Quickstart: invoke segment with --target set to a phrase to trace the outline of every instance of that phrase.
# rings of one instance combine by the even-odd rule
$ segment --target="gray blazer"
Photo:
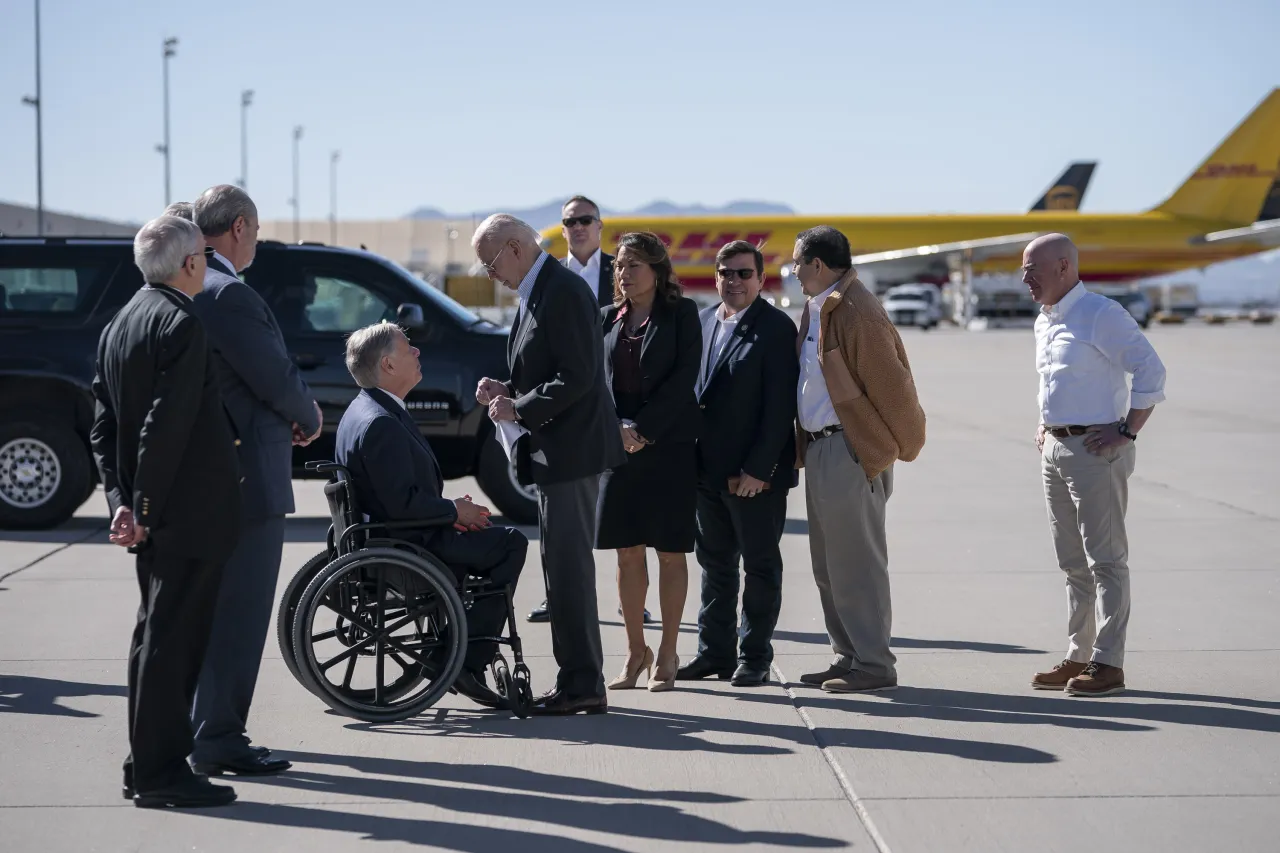
[[[209,261],[203,292],[194,297],[193,310],[204,324],[217,373],[220,392],[237,436],[241,471],[243,517],[251,520],[285,515],[296,511],[292,488],[292,423],[297,423],[309,435],[319,427],[315,400],[290,357],[277,321],[261,296],[215,259]]]

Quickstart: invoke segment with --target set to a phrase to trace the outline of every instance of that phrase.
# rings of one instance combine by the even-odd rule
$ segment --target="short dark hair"
[[[658,298],[668,304],[675,304],[682,296],[682,288],[676,276],[664,243],[656,234],[649,232],[631,232],[623,235],[618,241],[617,248],[619,255],[622,249],[627,249],[634,253],[640,261],[650,266],[655,275],[655,288]],[[621,275],[621,267],[615,261],[614,274],[614,305],[621,306],[626,300],[620,283]]]
[[[796,237],[802,262],[808,263],[816,258],[834,271],[844,272],[853,266],[850,244],[846,236],[831,226],[822,225],[805,230]]]
[[[590,205],[593,209],[597,218],[601,218],[601,212],[599,206],[591,199],[583,195],[575,195],[566,201],[562,206],[562,210],[575,202],[581,202]]]
[[[745,254],[753,254],[757,275],[763,281],[764,265],[763,254],[755,245],[743,240],[736,240],[725,245],[718,252],[716,258],[717,267],[723,262],[730,258]]]

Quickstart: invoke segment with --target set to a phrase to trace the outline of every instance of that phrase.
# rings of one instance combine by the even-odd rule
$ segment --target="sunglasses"
[[[562,225],[568,229],[576,225],[587,226],[593,223],[597,218],[593,215],[582,215],[584,216],[573,217],[562,219]]]
[[[742,268],[738,269],[720,268],[716,270],[718,278],[729,280],[736,274],[740,280],[747,280],[753,277],[756,272],[754,268]]]

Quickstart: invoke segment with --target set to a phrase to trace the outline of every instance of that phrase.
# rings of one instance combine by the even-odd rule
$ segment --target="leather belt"
[[[841,425],[828,426],[817,432],[804,431],[810,442],[816,441],[819,439],[824,438],[842,430]]]
[[[1069,436],[1077,436],[1087,434],[1088,427],[1080,425],[1070,425],[1070,426],[1050,428],[1045,431],[1059,439],[1065,438]]]

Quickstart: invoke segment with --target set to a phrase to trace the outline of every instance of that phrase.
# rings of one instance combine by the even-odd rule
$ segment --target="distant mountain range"
[[[631,211],[622,211],[606,207],[602,208],[602,216],[668,216],[735,215],[791,215],[796,212],[790,206],[780,203],[764,201],[740,200],[716,207],[698,204],[682,205],[658,200]],[[416,219],[468,219],[474,216],[478,221],[496,212],[505,212],[520,218],[539,230],[558,223],[561,219],[562,201],[553,201],[538,207],[480,211],[457,214],[444,212],[436,208],[426,207],[419,208],[410,213],[407,218]]]

